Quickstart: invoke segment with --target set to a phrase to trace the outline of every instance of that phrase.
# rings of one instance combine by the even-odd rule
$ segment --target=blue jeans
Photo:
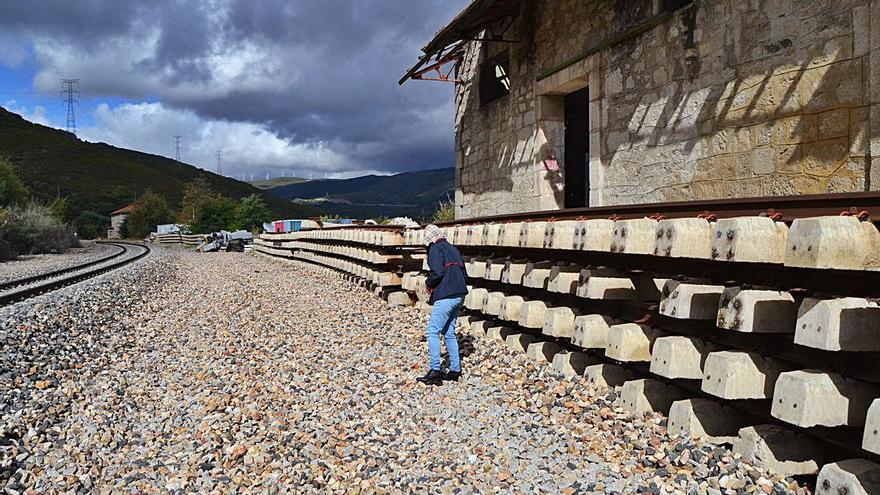
[[[430,370],[441,371],[441,354],[440,333],[444,335],[447,350],[450,362],[450,371],[460,371],[459,349],[455,333],[455,327],[459,309],[463,302],[463,297],[450,298],[438,300],[434,302],[427,329],[427,338],[430,360]]]

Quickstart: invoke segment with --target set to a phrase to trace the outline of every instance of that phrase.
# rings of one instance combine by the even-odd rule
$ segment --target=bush
[[[150,233],[154,231],[157,225],[171,223],[174,218],[174,214],[163,197],[150,191],[146,191],[133,205],[133,209],[120,228],[120,235],[125,238],[134,238],[141,239],[147,237]]]
[[[440,201],[438,208],[435,212],[431,223],[437,223],[453,221],[455,220],[455,206],[453,202],[449,200],[445,201]]]
[[[10,243],[12,255],[26,254],[61,253],[70,247],[79,245],[72,227],[62,222],[54,216],[50,207],[32,201],[24,206],[13,206],[9,211],[10,216],[5,234],[6,240]]]
[[[76,219],[76,225],[78,225],[78,232],[81,239],[94,239],[105,236],[110,223],[108,216],[92,211],[87,210],[80,213]]]
[[[6,158],[0,158],[0,206],[6,206],[22,204],[26,202],[28,197],[28,191],[20,179],[16,174],[12,166]]]
[[[262,226],[263,222],[269,220],[271,213],[260,195],[254,194],[241,199],[235,209],[235,213],[234,228],[252,231],[259,230]]]

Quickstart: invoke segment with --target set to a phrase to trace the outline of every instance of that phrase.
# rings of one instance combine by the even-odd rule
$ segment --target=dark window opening
[[[480,71],[480,81],[479,85],[481,105],[484,105],[503,97],[509,94],[510,90],[509,69],[509,57],[505,54],[489,60],[482,65]]]
[[[661,5],[663,11],[669,12],[673,12],[686,6],[694,2],[691,0],[662,0]]]
[[[572,208],[589,206],[589,88],[584,88],[564,96],[564,117],[565,121],[564,138],[564,208]]]

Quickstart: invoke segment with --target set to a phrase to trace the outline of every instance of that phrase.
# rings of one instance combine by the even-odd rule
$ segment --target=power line
[[[75,105],[78,106],[80,94],[79,87],[79,79],[62,79],[62,96],[67,112],[66,130],[76,136]]]
[[[217,149],[216,153],[217,157],[217,174],[219,175],[223,175],[222,172],[222,151]]]
[[[175,157],[176,161],[180,162],[180,141],[182,137],[183,136],[177,135],[174,136],[175,148]]]

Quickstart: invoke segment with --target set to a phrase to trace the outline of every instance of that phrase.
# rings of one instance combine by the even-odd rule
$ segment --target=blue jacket
[[[426,279],[426,285],[434,290],[429,301],[429,305],[438,300],[465,296],[468,292],[466,284],[466,271],[459,251],[451,244],[444,239],[440,239],[428,246],[428,262],[430,271]]]

